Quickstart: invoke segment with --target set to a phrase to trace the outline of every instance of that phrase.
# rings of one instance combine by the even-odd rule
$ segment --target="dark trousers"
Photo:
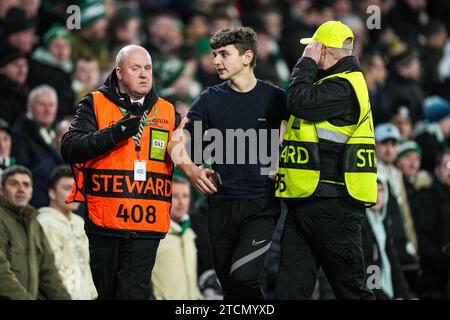
[[[223,290],[224,299],[264,299],[261,287],[262,274],[266,254],[270,246],[276,222],[280,214],[279,200],[268,197],[258,199],[230,200],[208,199],[208,225],[215,269]]]
[[[342,299],[374,299],[373,293],[367,288],[365,268],[363,258],[361,232],[361,226],[366,213],[363,206],[352,204],[340,198],[317,198],[296,202],[295,206],[290,203],[281,242],[281,257],[276,291],[277,299],[310,299],[316,283],[319,264],[323,269],[337,298]]]
[[[151,274],[155,261],[157,249],[160,240],[133,238],[116,238],[88,233],[91,260],[90,264],[93,277],[94,283],[98,292],[98,299],[103,300],[147,300],[152,297],[151,282]]]

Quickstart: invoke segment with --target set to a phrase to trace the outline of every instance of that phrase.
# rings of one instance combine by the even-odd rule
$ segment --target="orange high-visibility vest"
[[[75,180],[68,202],[77,201],[86,203],[89,219],[96,225],[101,227],[122,230],[148,231],[164,233],[168,231],[170,223],[170,212],[172,192],[172,179],[173,163],[166,151],[167,146],[175,126],[175,110],[173,105],[160,98],[147,117],[152,117],[157,109],[157,117],[150,121],[150,126],[145,126],[140,142],[141,147],[139,159],[146,161],[146,181],[134,181],[134,163],[137,158],[134,140],[131,138],[119,144],[113,149],[98,157],[85,163],[73,165]],[[99,131],[122,119],[123,115],[117,106],[100,92],[92,92],[94,109]]]

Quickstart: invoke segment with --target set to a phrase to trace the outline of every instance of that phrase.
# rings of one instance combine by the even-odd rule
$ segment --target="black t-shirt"
[[[216,198],[243,199],[258,198],[273,192],[273,185],[266,175],[261,175],[261,168],[269,167],[270,163],[263,164],[265,158],[269,157],[271,148],[270,141],[271,129],[279,129],[282,120],[288,120],[288,115],[286,105],[285,91],[264,81],[258,80],[256,86],[249,92],[241,93],[232,89],[227,81],[207,89],[194,101],[187,115],[191,121],[201,121],[203,132],[208,129],[217,129],[223,136],[222,162],[215,152],[215,159],[214,170],[220,174],[223,184],[217,193],[212,196]],[[226,135],[227,129],[237,135],[236,130],[240,129],[248,133],[253,132],[257,140],[247,138],[239,144],[238,139]],[[191,125],[189,130],[193,139],[199,139]],[[230,156],[229,147],[234,151],[234,159]],[[264,130],[267,138],[261,138]],[[266,152],[260,147],[265,145]],[[218,146],[213,139],[214,147]],[[275,150],[278,152],[278,142]],[[243,157],[243,151],[245,151],[245,159]],[[237,163],[239,157],[241,162]],[[242,160],[246,161],[242,165]]]

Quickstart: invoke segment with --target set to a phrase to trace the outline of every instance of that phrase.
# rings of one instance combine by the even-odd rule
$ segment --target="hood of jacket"
[[[120,92],[115,68],[109,75],[105,81],[103,86],[101,86],[98,90],[104,94],[108,99],[118,106],[130,112],[134,115],[138,115],[142,113],[147,109],[151,109],[158,99],[158,96],[155,91],[153,87],[149,93],[145,97],[144,104],[137,110],[131,103],[130,97],[126,94]]]
[[[51,207],[43,207],[38,210],[39,214],[39,217],[45,218],[46,217],[56,220],[62,223],[66,223],[69,221],[64,214],[57,210]]]
[[[374,213],[372,209],[373,208],[370,208],[366,209],[367,213],[367,214],[371,214],[382,222],[385,218],[387,213],[387,204],[389,200],[389,195],[387,178],[386,177],[382,172],[378,171],[377,175],[377,179],[383,186],[384,191],[383,204],[378,212],[378,215],[372,214]],[[373,220],[369,220],[369,222],[373,223]]]

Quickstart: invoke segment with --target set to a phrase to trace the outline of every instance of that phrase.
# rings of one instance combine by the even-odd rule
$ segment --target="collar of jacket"
[[[122,101],[118,95],[116,90],[118,90],[118,80],[116,75],[115,68],[107,78],[103,86],[99,88],[99,91],[103,93],[107,98],[117,105],[127,110],[129,109],[129,106]],[[137,110],[137,112],[142,112],[147,109],[151,109],[158,99],[159,98],[155,91],[153,87],[152,87],[151,91],[146,95],[143,106],[142,105],[142,110]]]
[[[355,56],[348,56],[339,60],[336,64],[329,68],[325,70],[318,70],[317,75],[317,79],[315,80],[319,80],[330,75],[345,72],[350,72],[361,71],[360,64],[358,58]]]
[[[28,205],[24,207],[17,207],[12,205],[4,199],[0,199],[0,206],[7,210],[5,210],[5,211],[16,219],[19,220],[24,218],[32,220],[33,219],[37,216],[37,210],[32,207]]]

